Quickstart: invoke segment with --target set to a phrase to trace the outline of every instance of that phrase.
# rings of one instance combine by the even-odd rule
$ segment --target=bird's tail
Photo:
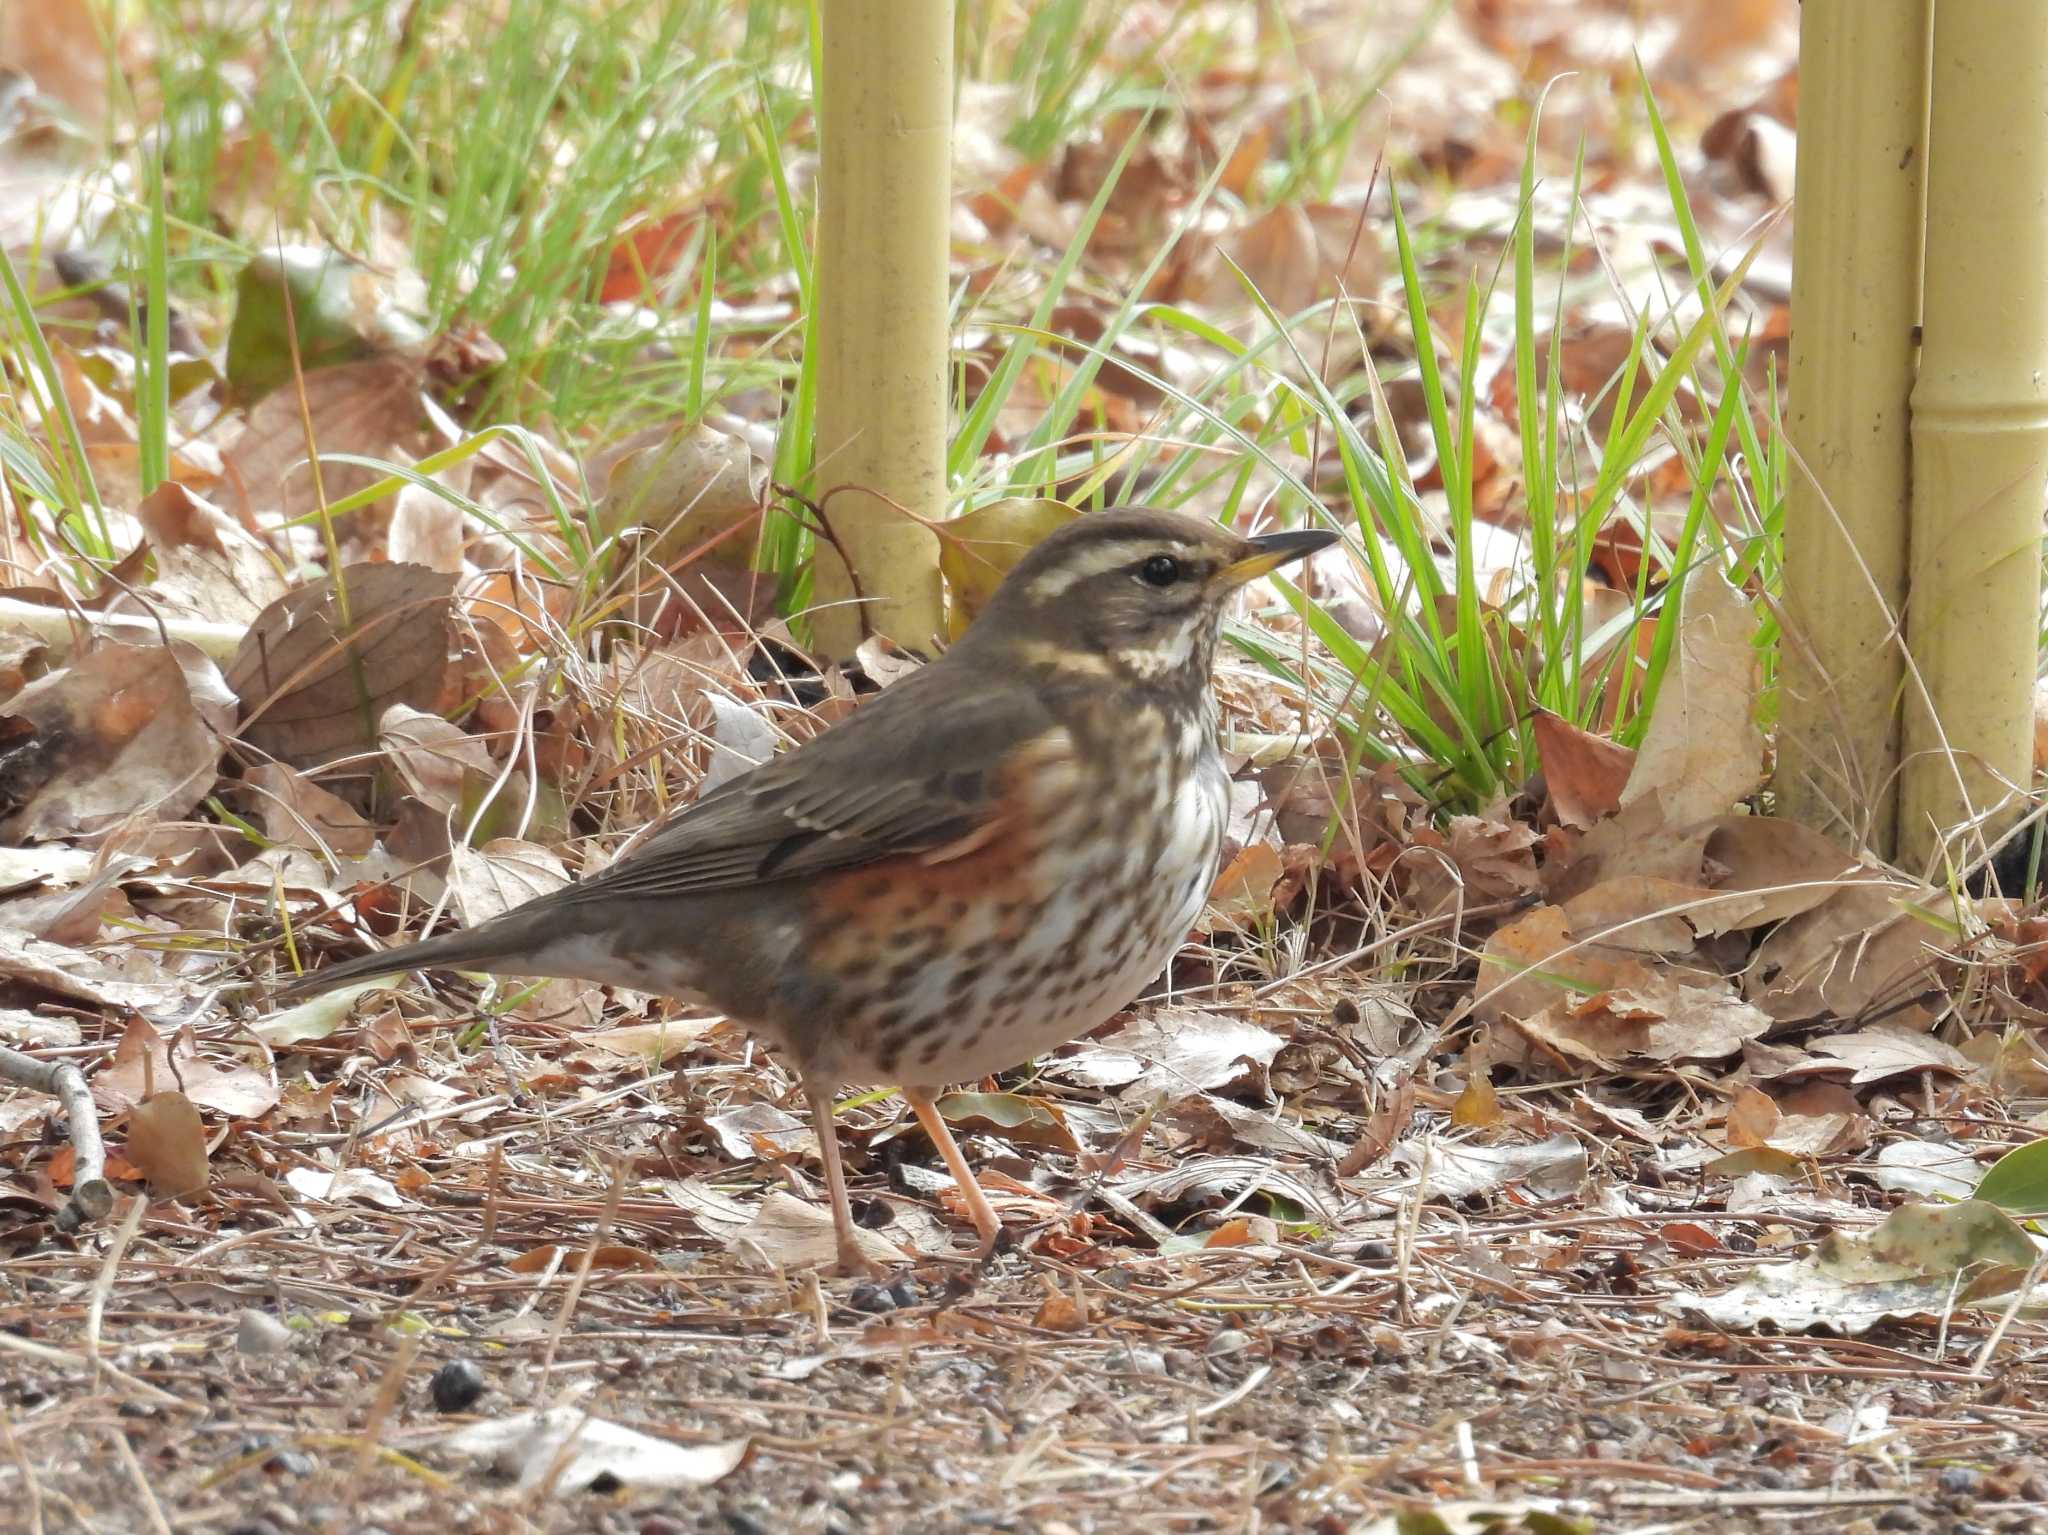
[[[327,965],[293,979],[274,993],[278,1000],[289,1001],[353,981],[430,969],[451,969],[541,976],[550,972],[541,951],[545,946],[542,935],[524,912],[514,911],[470,929],[442,935],[394,949]]]

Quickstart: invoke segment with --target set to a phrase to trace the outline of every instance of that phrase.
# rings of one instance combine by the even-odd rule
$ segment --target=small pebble
[[[636,1535],[689,1535],[690,1527],[675,1519],[660,1513],[650,1513],[642,1518],[638,1526]]]
[[[1244,1351],[1251,1347],[1253,1341],[1248,1333],[1237,1329],[1224,1329],[1211,1338],[1206,1346],[1205,1352],[1212,1358]]]
[[[318,1462],[310,1455],[298,1450],[288,1448],[277,1451],[263,1463],[263,1470],[274,1473],[302,1477],[310,1475],[318,1469]]]
[[[441,1365],[431,1377],[429,1389],[435,1408],[444,1413],[463,1411],[476,1403],[486,1388],[486,1377],[476,1364],[466,1359],[453,1359]]]
[[[917,1298],[908,1276],[899,1276],[888,1285],[888,1294],[898,1309],[907,1308],[916,1304]]]
[[[1938,1474],[1937,1487],[1942,1494],[1950,1497],[1974,1495],[1978,1489],[1980,1478],[1977,1469],[1967,1466],[1951,1466],[1942,1468]]]
[[[1128,1364],[1133,1373],[1146,1376],[1166,1376],[1169,1372],[1163,1351],[1147,1346],[1134,1346],[1129,1349]]]
[[[728,1509],[722,1514],[730,1535],[770,1535],[769,1528],[751,1515],[738,1509]]]
[[[286,1324],[264,1312],[254,1309],[243,1309],[237,1317],[237,1348],[241,1354],[253,1357],[267,1357],[283,1353],[292,1346],[295,1335]]]
[[[1877,1529],[1883,1531],[1908,1532],[1918,1531],[1923,1528],[1923,1522],[1920,1515],[1910,1507],[1894,1506],[1878,1514],[1874,1522]]]

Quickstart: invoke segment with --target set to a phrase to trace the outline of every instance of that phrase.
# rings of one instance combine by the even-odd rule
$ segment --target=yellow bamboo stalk
[[[1910,497],[1908,410],[1920,303],[1923,181],[1929,0],[1803,0],[1800,27],[1800,79],[1788,431],[1796,456],[1788,489],[1777,791],[1782,812],[1887,857],[1894,851],[1904,653],[1899,621],[1906,599]]]
[[[1923,351],[1912,400],[1913,518],[1907,627],[1908,647],[1926,692],[1907,687],[1900,815],[1901,851],[1913,862],[1929,859],[1947,831],[1969,816],[1987,816],[1990,836],[2013,814],[2012,791],[2028,787],[2031,768],[2031,698],[2036,669],[2044,482],[2048,482],[2048,279],[2048,133],[2048,7],[2000,0],[1940,0],[1933,30]]]
[[[900,643],[929,653],[944,629],[935,537],[914,518],[939,519],[945,510],[953,0],[822,0],[822,79],[817,83],[821,153],[816,274],[818,395],[814,476],[833,532],[853,563],[868,627]],[[819,540],[814,588],[815,633],[820,649],[834,657],[849,655],[862,637],[861,615],[851,603],[857,588],[836,552]]]

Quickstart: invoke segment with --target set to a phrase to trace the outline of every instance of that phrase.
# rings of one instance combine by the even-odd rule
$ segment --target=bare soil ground
[[[2030,1531],[2048,1522],[2048,1346],[2039,1323],[2016,1321],[1982,1374],[1972,1364],[1996,1319],[1974,1312],[1851,1338],[1730,1336],[1657,1308],[1674,1281],[1714,1288],[1713,1266],[1678,1255],[1650,1221],[1535,1208],[1429,1211],[1374,1238],[1308,1248],[1252,1245],[1152,1258],[1091,1246],[1064,1260],[1044,1232],[984,1264],[927,1262],[882,1285],[753,1271],[732,1252],[692,1258],[660,1205],[553,1187],[500,1169],[494,1194],[426,1193],[403,1212],[337,1209],[310,1226],[255,1194],[227,1196],[229,1221],[156,1206],[126,1240],[15,1251],[0,1272],[3,1527],[42,1531],[623,1531],[1364,1531],[1399,1509],[1437,1509],[1453,1530],[1463,1503],[1503,1509],[1503,1529]],[[716,1478],[659,1492],[588,1472],[549,1445],[486,1461],[450,1448],[451,1429],[557,1405],[675,1446],[674,1474]],[[1695,1212],[1733,1254],[1777,1225]],[[451,1412],[461,1395],[445,1367],[473,1372],[482,1394]],[[1532,1507],[1578,1523],[1518,1523]]]

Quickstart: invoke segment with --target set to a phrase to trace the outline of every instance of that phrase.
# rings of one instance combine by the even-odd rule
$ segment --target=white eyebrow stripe
[[[1158,552],[1163,543],[1186,553],[1196,547],[1183,540],[1152,535],[1119,539],[1078,554],[1067,563],[1049,570],[1034,578],[1027,591],[1036,599],[1056,598],[1075,584],[1135,563],[1149,553]]]

